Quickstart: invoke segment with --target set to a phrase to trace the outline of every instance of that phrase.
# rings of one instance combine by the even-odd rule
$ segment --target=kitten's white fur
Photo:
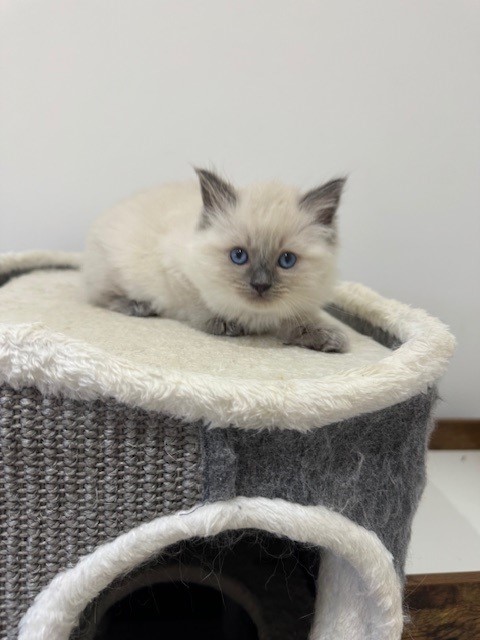
[[[320,347],[289,339],[292,329],[305,337],[304,327],[320,326],[320,308],[329,300],[335,278],[335,223],[321,224],[318,220],[319,211],[331,202],[325,199],[300,205],[301,195],[296,189],[276,183],[258,184],[235,191],[235,203],[222,198],[221,188],[216,194],[217,183],[207,183],[199,171],[202,188],[213,189],[212,198],[218,197],[214,207],[197,183],[175,183],[142,193],[112,208],[95,221],[88,238],[84,266],[84,273],[88,297],[92,303],[122,311],[126,301],[135,301],[161,316],[185,321],[202,330],[230,335],[245,333],[272,332],[291,342],[314,348]],[[255,256],[271,269],[273,285],[262,297],[249,285],[248,265],[235,265],[230,258],[230,251],[237,246],[246,249],[254,262]],[[284,251],[294,252],[298,259],[293,269],[281,269],[276,262]],[[345,342],[336,347],[321,349],[343,351],[347,347]]]

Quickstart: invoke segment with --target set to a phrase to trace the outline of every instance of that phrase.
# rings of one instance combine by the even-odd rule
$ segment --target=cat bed
[[[311,587],[311,598],[299,597],[297,616],[279,595],[273,599],[232,562],[229,575],[210,565],[212,554],[189,570],[197,587],[209,575],[230,586],[231,612],[247,611],[261,640],[289,638],[320,640],[395,640],[401,637],[403,569],[412,519],[423,488],[425,448],[431,427],[436,382],[447,366],[454,340],[442,323],[423,312],[383,298],[360,284],[341,283],[325,314],[347,331],[352,349],[346,354],[320,353],[284,345],[272,337],[215,337],[167,319],[126,317],[85,303],[77,254],[34,252],[0,257],[0,408],[2,493],[0,499],[2,530],[0,553],[0,626],[3,638],[25,640],[108,639],[109,607],[138,583],[139,571],[166,581],[154,572],[169,559],[172,574],[178,575],[178,557],[193,540],[204,549],[225,548],[225,531],[234,536],[230,548],[246,537],[254,542],[242,548],[242,567],[264,564],[264,560],[251,560],[266,541],[283,541],[287,548],[282,561],[313,554],[316,582],[302,572],[285,573],[284,582],[296,593]]]

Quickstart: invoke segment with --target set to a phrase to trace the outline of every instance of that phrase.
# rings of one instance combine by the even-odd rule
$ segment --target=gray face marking
[[[276,280],[275,275],[275,271],[263,256],[254,257],[254,256],[246,273],[252,292],[259,296],[264,296],[268,290],[272,288]]]
[[[252,269],[250,275],[250,286],[257,291],[259,295],[264,294],[267,290],[271,288],[273,283],[273,275],[270,270],[269,270],[263,266],[259,266]]]

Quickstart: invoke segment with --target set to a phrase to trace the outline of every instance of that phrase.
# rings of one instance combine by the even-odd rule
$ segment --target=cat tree
[[[382,297],[358,284],[339,284],[328,313],[345,327],[352,345],[348,354],[326,354],[284,346],[272,337],[221,338],[203,334],[182,324],[158,318],[132,318],[87,305],[82,298],[78,255],[37,251],[0,257],[0,415],[1,443],[0,636],[9,640],[58,640],[121,637],[108,634],[116,601],[146,586],[180,584],[223,592],[223,609],[233,612],[233,621],[223,635],[209,637],[236,638],[243,623],[253,639],[397,640],[401,637],[403,571],[411,524],[424,484],[424,462],[436,384],[452,353],[453,339],[443,324],[423,312]],[[161,591],[157,622],[167,624],[165,608],[174,607],[171,592]],[[287,569],[280,575],[271,568],[280,562]]]

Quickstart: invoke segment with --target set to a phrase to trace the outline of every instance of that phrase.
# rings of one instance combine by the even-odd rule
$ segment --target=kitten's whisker
[[[292,320],[296,321],[298,324],[302,324],[302,318],[300,315],[298,307],[296,303],[292,300],[283,300],[283,307],[287,309],[288,314]]]

